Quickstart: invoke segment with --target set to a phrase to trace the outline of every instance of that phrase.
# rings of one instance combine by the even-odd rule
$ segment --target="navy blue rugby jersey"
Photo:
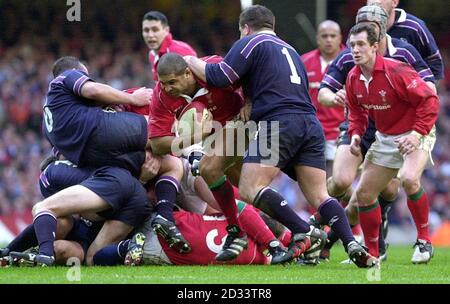
[[[77,70],[67,70],[51,81],[44,106],[44,122],[43,127],[44,133],[52,145],[69,160],[78,165],[85,146],[91,134],[96,129],[96,122],[101,114],[101,108],[93,105],[92,101],[86,99],[81,96],[81,88],[86,82],[92,80],[85,73]]]
[[[242,85],[245,96],[250,98],[252,102],[251,120],[258,122],[276,116],[289,113],[310,114],[315,114],[315,109],[311,101],[308,91],[309,86],[304,66],[296,50],[278,37],[271,31],[263,31],[244,37],[235,43],[222,62],[206,65],[206,77],[208,84],[218,87],[225,87],[237,82]]]
[[[395,21],[392,27],[388,30],[388,34],[395,38],[400,39],[409,43],[415,47],[432,71],[435,78],[439,80],[443,78],[444,74],[444,67],[442,58],[440,52],[433,36],[427,27],[424,21],[408,13],[401,9],[395,9]]]

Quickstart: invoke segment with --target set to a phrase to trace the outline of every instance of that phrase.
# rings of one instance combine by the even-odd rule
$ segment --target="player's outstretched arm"
[[[335,93],[331,90],[328,88],[322,88],[319,90],[318,99],[319,103],[327,107],[333,107],[337,105],[341,106],[345,106],[345,101],[346,97],[345,90],[342,89]]]
[[[81,89],[81,95],[82,97],[96,101],[106,105],[115,104],[127,104],[137,106],[143,106],[148,105],[152,95],[152,89],[142,88],[137,90],[131,94],[115,89],[113,87],[103,84],[91,81],[87,81]]]

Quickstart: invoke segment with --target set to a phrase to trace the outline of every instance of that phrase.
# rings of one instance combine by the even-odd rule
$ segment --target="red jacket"
[[[190,55],[197,56],[195,50],[188,44],[184,42],[173,39],[171,33],[168,33],[161,45],[159,50],[157,54],[153,49],[149,53],[149,62],[152,67],[152,72],[153,78],[156,82],[158,80],[157,71],[157,64],[160,57],[167,53],[171,52],[179,54],[182,56]]]
[[[414,130],[423,135],[428,135],[438,117],[439,103],[437,95],[433,92],[412,67],[405,63],[377,55],[371,81],[366,89],[364,77],[359,66],[355,66],[350,72],[346,81],[346,88],[349,112],[349,136],[356,134],[362,136],[366,130],[368,115],[375,121],[376,129],[383,134],[392,135],[399,135]]]
[[[306,68],[309,85],[309,93],[313,102],[313,103],[317,110],[317,116],[322,126],[326,140],[336,140],[339,134],[339,125],[345,120],[344,107],[340,106],[326,107],[318,102],[318,93],[320,84],[324,76],[328,69],[328,67],[322,72],[320,57],[320,51],[316,49],[302,55],[301,58]]]

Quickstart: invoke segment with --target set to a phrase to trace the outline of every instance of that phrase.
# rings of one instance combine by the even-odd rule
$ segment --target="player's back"
[[[226,227],[228,225],[224,216],[207,216],[184,211],[173,212],[176,224],[182,234],[191,245],[192,249],[190,253],[181,254],[170,248],[164,240],[158,237],[162,247],[172,263],[178,265],[205,265],[218,263],[215,259],[216,254],[219,252],[227,234]],[[268,264],[269,260],[261,251],[253,239],[249,239],[248,248],[242,252],[237,259],[233,261],[233,264]]]
[[[423,59],[431,69],[436,79],[443,79],[443,64],[441,55],[437,45],[433,36],[427,27],[424,21],[415,16],[405,12],[404,10],[396,8],[395,13],[395,21],[391,28],[387,31],[389,35],[407,42],[415,47],[415,48],[420,54]]]
[[[53,80],[49,86],[49,90],[46,97],[46,102],[44,106],[44,132],[51,144],[57,148],[65,157],[75,164],[79,164],[81,155],[90,135],[96,127],[96,123],[100,114],[101,108],[95,106],[89,101],[81,97],[81,87],[85,82],[91,79],[82,72],[74,70],[70,70],[64,72]]]
[[[263,118],[290,113],[316,113],[308,92],[308,82],[304,66],[297,51],[291,46],[272,33],[273,32],[262,32],[245,37],[236,43],[240,45],[240,53],[247,66],[247,73],[242,78],[244,89],[244,94],[250,96],[253,103],[252,115],[251,119],[258,121]]]

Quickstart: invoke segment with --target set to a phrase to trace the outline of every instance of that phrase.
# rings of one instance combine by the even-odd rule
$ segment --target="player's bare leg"
[[[81,245],[74,241],[62,240],[58,240],[54,242],[55,260],[56,265],[66,265],[69,259],[78,259],[80,266],[84,259],[84,251]]]
[[[90,246],[86,254],[86,258],[85,260],[87,265],[93,265],[93,257],[97,251],[107,246],[118,242],[126,238],[129,233],[133,230],[132,226],[116,220],[107,220],[103,225],[103,226]]]
[[[354,156],[350,151],[350,145],[338,145],[335,157],[333,164],[333,169],[331,178],[327,182],[327,188],[329,195],[341,199],[339,198],[343,197],[351,186],[357,175],[358,169],[361,164],[363,160],[362,156]]]

